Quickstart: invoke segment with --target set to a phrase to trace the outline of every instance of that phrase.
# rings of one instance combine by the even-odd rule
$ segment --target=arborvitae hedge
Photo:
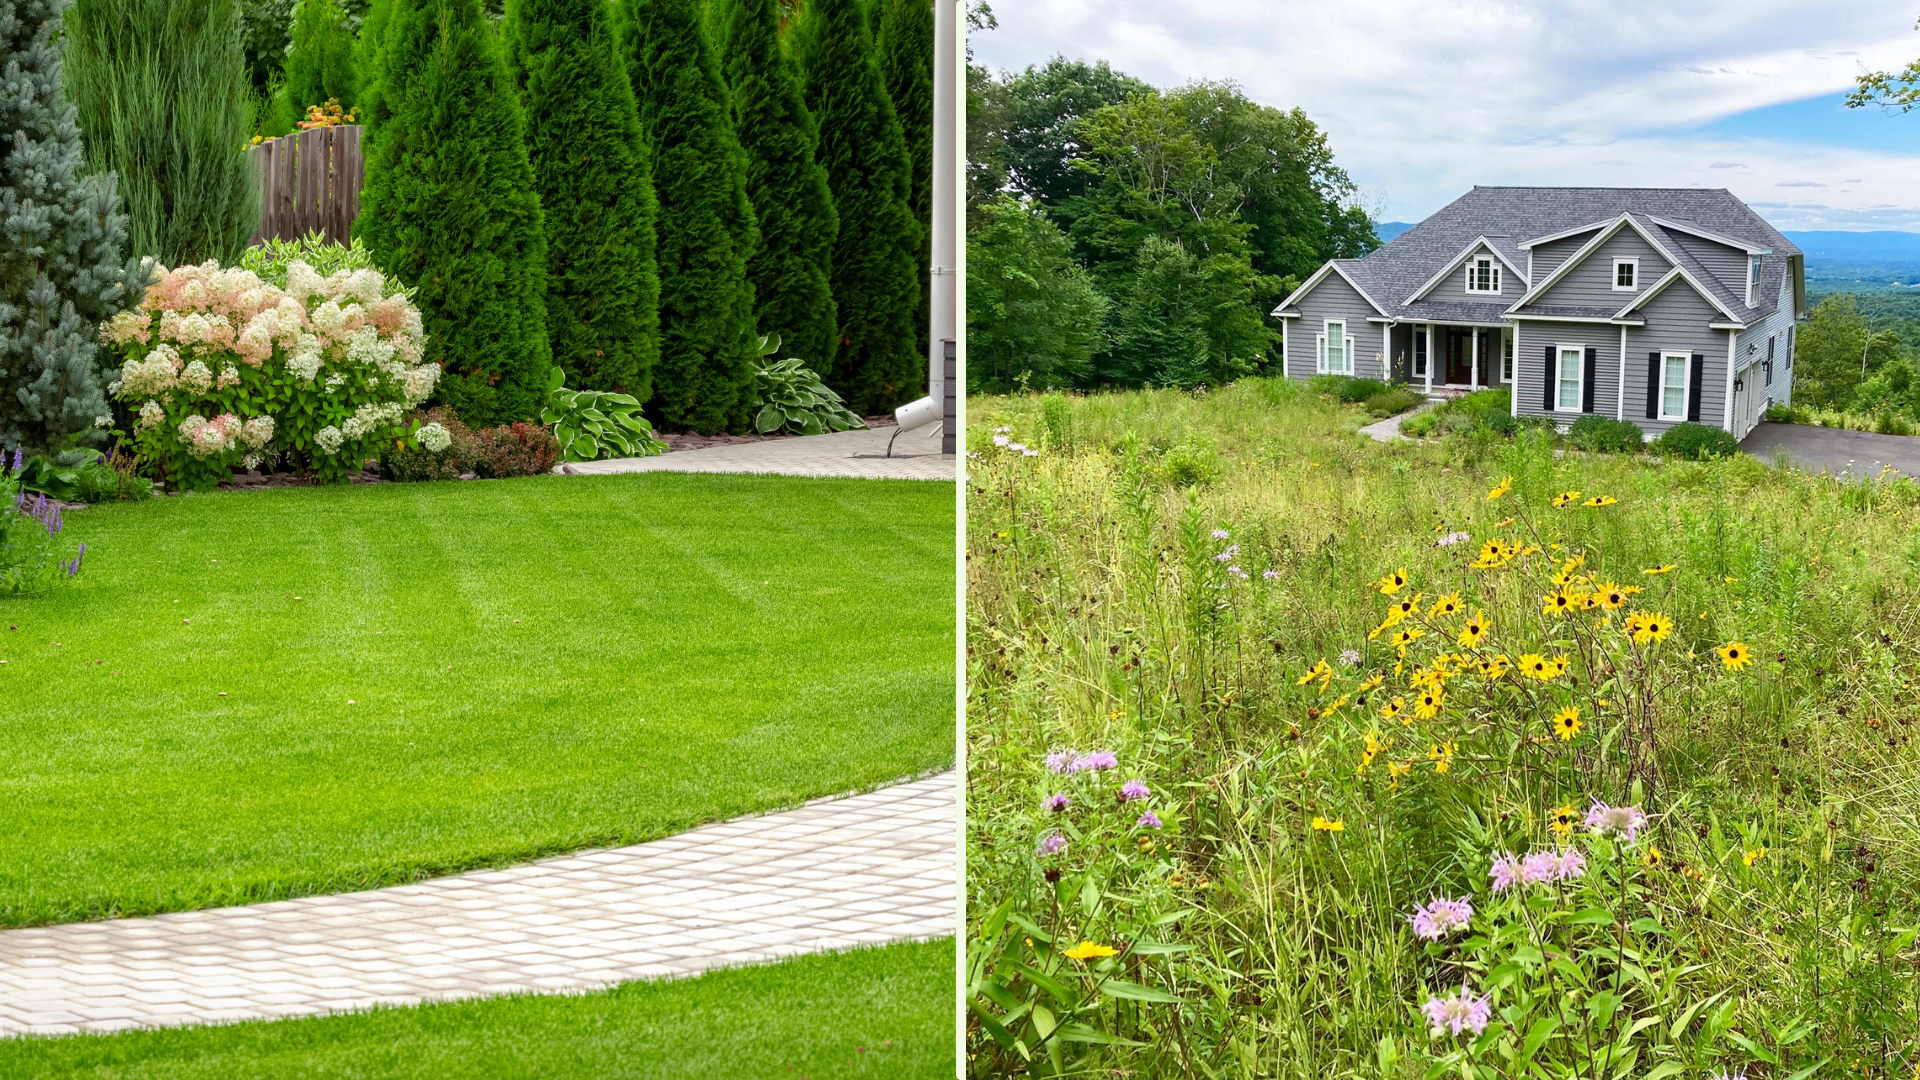
[[[619,391],[648,401],[660,348],[658,315],[660,284],[655,262],[656,201],[635,99],[620,55],[615,11],[603,0],[512,0],[505,21],[511,65],[527,119],[527,142],[546,229],[547,273],[546,314],[553,359],[567,372],[569,388]]]
[[[137,303],[147,278],[137,261],[121,257],[128,227],[111,174],[83,176],[84,151],[74,109],[62,85],[62,50],[58,41],[66,0],[0,0],[0,68],[10,73],[0,84],[0,128],[17,134],[0,145],[0,219],[4,219],[6,242],[0,245],[0,447],[58,451],[103,439],[106,431],[94,422],[110,413],[98,368],[115,366],[115,357],[98,355],[97,323]]]
[[[285,65],[285,79],[277,102],[279,131],[294,131],[310,106],[321,105],[334,98],[347,110],[358,103],[359,81],[354,56],[356,42],[345,13],[334,0],[302,0],[295,11]]]
[[[79,0],[65,16],[65,78],[85,140],[88,172],[117,172],[121,197],[129,217],[131,254],[156,256],[167,266],[236,259],[258,225],[258,196],[245,149],[254,125],[239,6],[230,0]]]
[[[830,371],[837,344],[837,314],[829,277],[833,245],[839,227],[825,170],[814,159],[819,127],[807,107],[799,78],[780,41],[782,11],[778,0],[739,0],[733,5],[726,43],[726,71],[732,94],[734,124],[747,158],[747,188],[759,226],[760,247],[747,266],[754,287],[759,331],[781,335],[780,357],[802,357],[815,371]]]
[[[840,224],[832,262],[832,290],[838,309],[840,344],[827,380],[857,413],[870,414],[925,395],[925,361],[916,353],[913,323],[921,283],[915,279],[917,232],[909,207],[911,172],[903,135],[881,74],[868,22],[860,0],[812,0],[801,28],[807,99],[822,132],[815,156],[826,168]]]
[[[902,127],[911,170],[909,208],[917,231],[916,266],[918,289],[914,323],[918,355],[928,357],[931,313],[931,265],[934,41],[935,19],[930,0],[882,0],[879,27],[883,71],[891,100]]]
[[[622,0],[622,47],[654,169],[658,205],[657,256],[660,278],[662,343],[650,413],[663,427],[705,433],[747,430],[755,397],[754,373],[757,365],[753,289],[745,269],[758,244],[758,232],[745,189],[745,158],[732,127],[729,96],[709,34],[699,18],[700,0]]]
[[[383,270],[415,288],[428,337],[426,354],[446,368],[437,395],[471,425],[492,424],[536,417],[543,402],[551,358],[544,312],[546,250],[541,210],[526,147],[522,112],[498,40],[477,0],[391,0],[375,75],[379,83],[360,218],[355,227]]]

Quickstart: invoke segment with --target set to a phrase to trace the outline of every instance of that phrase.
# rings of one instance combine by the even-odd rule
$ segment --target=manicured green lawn
[[[357,889],[594,845],[632,843],[745,812],[785,805],[950,765],[954,749],[954,486],[945,483],[647,474],[217,494],[94,507],[69,514],[68,531],[88,543],[87,568],[73,587],[0,606],[0,926],[172,910]]]
[[[947,1078],[954,1075],[954,942],[946,940],[802,957],[772,965],[712,972],[694,979],[635,983],[587,995],[520,996],[366,1012],[334,1017],[82,1036],[0,1040],[0,1078],[62,1077],[91,1080],[211,1080],[215,1078],[488,1078],[548,1077],[826,1080],[830,1078]]]

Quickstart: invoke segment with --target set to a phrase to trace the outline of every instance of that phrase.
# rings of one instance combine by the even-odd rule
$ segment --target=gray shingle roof
[[[1595,307],[1579,305],[1547,305],[1531,304],[1518,309],[1518,314],[1590,319],[1604,321],[1609,320],[1617,312],[1618,308]]]
[[[1507,304],[1465,304],[1418,301],[1409,307],[1404,301],[1473,241],[1484,235],[1519,266],[1526,266],[1526,254],[1517,244],[1629,213],[1673,254],[1674,259],[1733,312],[1752,322],[1775,308],[1787,259],[1771,257],[1763,259],[1763,276],[1753,309],[1745,306],[1744,287],[1737,293],[1709,272],[1652,218],[1663,218],[1771,250],[1774,256],[1799,254],[1799,249],[1727,189],[1512,187],[1476,187],[1363,259],[1340,260],[1341,266],[1388,313],[1401,318],[1444,318],[1439,309],[1473,309],[1459,322],[1482,318],[1496,323]]]

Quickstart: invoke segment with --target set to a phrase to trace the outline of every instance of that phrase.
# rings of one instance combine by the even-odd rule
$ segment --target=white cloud
[[[1684,129],[1764,106],[1844,91],[1863,70],[1902,67],[1920,48],[1910,16],[1875,0],[1845,0],[1815,6],[1792,0],[1670,2],[1640,10],[1568,0],[1537,4],[1483,0],[1352,0],[1276,5],[1250,0],[1172,0],[1122,5],[1081,0],[1002,0],[999,30],[974,37],[976,57],[999,68],[1019,68],[1055,55],[1108,60],[1118,69],[1163,86],[1206,77],[1236,80],[1260,102],[1304,108],[1328,133],[1339,160],[1389,217],[1417,220],[1474,184],[1727,185],[1755,205],[1779,187],[1824,185],[1829,204],[1795,203],[1769,212],[1779,227],[1920,227],[1920,202],[1901,178],[1920,173],[1920,156],[1806,145],[1782,139],[1688,135]]]

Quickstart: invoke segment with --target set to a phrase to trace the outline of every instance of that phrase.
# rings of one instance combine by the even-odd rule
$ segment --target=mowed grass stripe
[[[951,764],[953,562],[902,549],[899,521],[930,536],[953,533],[953,489],[945,484],[648,474],[326,490],[298,489],[93,508],[71,515],[69,528],[90,544],[89,570],[72,589],[3,606],[0,688],[12,704],[0,726],[0,925],[196,907],[375,885],[598,844],[627,843]],[[873,521],[846,513],[847,497],[872,507]]]

